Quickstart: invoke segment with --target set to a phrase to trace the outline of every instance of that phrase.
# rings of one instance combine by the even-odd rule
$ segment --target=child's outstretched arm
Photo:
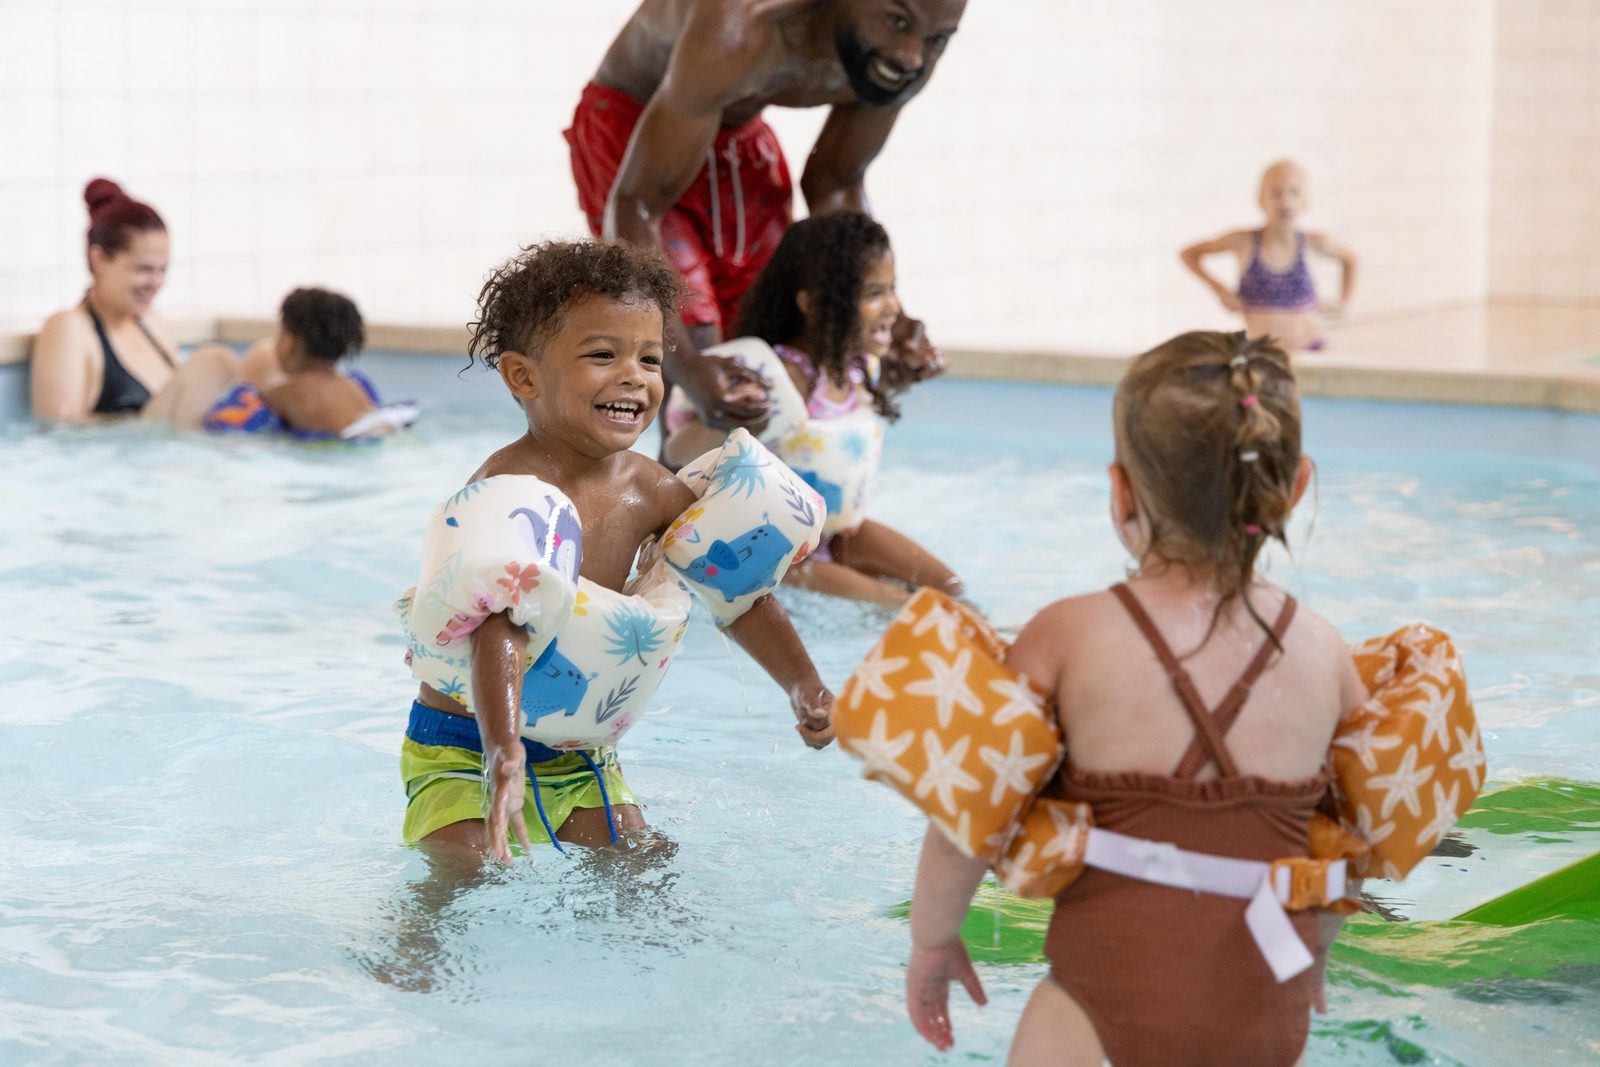
[[[741,616],[726,627],[726,631],[788,694],[797,722],[796,730],[808,746],[819,750],[835,740],[831,721],[833,694],[822,681],[783,607],[775,595],[769,593],[759,599]]]
[[[911,910],[912,951],[906,974],[907,1010],[918,1034],[943,1052],[953,1046],[953,1032],[948,1009],[949,983],[958,980],[976,1004],[986,1005],[986,996],[959,934],[970,904],[987,868],[983,860],[966,856],[930,823],[922,846]]]
[[[1353,293],[1357,271],[1357,258],[1351,249],[1325,234],[1313,233],[1307,235],[1307,242],[1314,251],[1339,261],[1342,269],[1340,299],[1336,306],[1325,306],[1321,309],[1326,313],[1335,314],[1342,313],[1348,305]]]
[[[1202,261],[1205,256],[1229,252],[1240,254],[1250,236],[1249,231],[1235,231],[1214,239],[1198,242],[1183,249],[1180,253],[1180,259],[1187,268],[1211,289],[1226,309],[1237,312],[1242,310],[1242,305],[1235,291],[1224,284],[1207,270]]]
[[[795,729],[811,748],[822,749],[835,740],[831,722],[833,694],[823,683],[781,603],[771,592],[759,598],[739,617],[725,626],[725,632],[744,649],[787,694],[798,722]],[[657,537],[665,533],[669,524],[699,497],[674,475],[655,464],[656,470],[646,480],[646,490],[651,496],[658,516]]]
[[[522,812],[526,777],[526,752],[520,740],[520,705],[527,632],[512,622],[506,612],[491,615],[472,635],[472,684],[475,713],[483,749],[484,774],[491,790],[491,807],[486,820],[486,849],[491,856],[507,864],[511,861],[507,832],[514,833],[525,854],[531,854],[531,846]]]

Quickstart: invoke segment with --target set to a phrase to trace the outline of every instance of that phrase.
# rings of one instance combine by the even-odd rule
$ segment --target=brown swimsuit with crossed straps
[[[1279,985],[1243,920],[1247,901],[1205,893],[1192,893],[1090,868],[1058,896],[1045,942],[1053,980],[1082,1006],[1094,1025],[1107,1058],[1117,1067],[1197,1065],[1288,1065],[1298,1060],[1306,1040],[1315,983],[1315,967]],[[1214,712],[1208,712],[1187,673],[1131,591],[1121,583],[1112,589],[1156,652],[1198,733],[1171,777],[1138,772],[1094,773],[1063,767],[1059,780],[1061,796],[1092,805],[1096,826],[1198,852],[1261,861],[1307,855],[1306,827],[1330,780],[1328,773],[1287,783],[1240,773],[1223,739],[1292,621],[1296,602],[1287,596],[1272,634]],[[1291,921],[1308,947],[1315,947],[1316,913],[1290,912]],[[1197,781],[1195,775],[1214,760],[1220,777]]]

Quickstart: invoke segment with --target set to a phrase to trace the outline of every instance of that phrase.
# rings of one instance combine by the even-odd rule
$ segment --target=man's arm
[[[840,210],[871,214],[863,182],[867,168],[882,150],[900,113],[900,107],[876,108],[854,103],[834,105],[805,164],[800,185],[811,215],[820,215]]]
[[[744,85],[766,51],[772,29],[769,17],[736,0],[707,0],[695,4],[676,42],[661,84],[643,109],[607,199],[602,231],[605,240],[619,240],[662,252],[661,221],[693,183],[718,135],[725,106],[743,95]],[[677,318],[666,324],[668,351],[664,369],[669,383],[682,386],[706,423],[718,428],[763,422],[768,413],[768,401],[723,360],[701,360],[700,349],[721,340],[713,327],[688,328]]]
[[[739,0],[703,0],[694,4],[675,43],[660,85],[647,103],[635,127],[608,198],[603,227],[604,238],[661,249],[660,221],[693,183],[718,135],[725,108],[744,94],[745,85],[768,48],[772,25]]]

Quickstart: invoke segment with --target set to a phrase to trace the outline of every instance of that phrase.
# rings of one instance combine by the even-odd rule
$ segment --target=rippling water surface
[[[551,1056],[629,1063],[938,1063],[903,1020],[900,986],[908,932],[890,910],[909,895],[920,825],[896,796],[859,780],[846,757],[803,749],[777,690],[700,617],[652,713],[621,749],[633,788],[678,851],[656,862],[554,853],[455,894],[438,889],[398,835],[403,802],[396,757],[413,685],[389,603],[415,576],[421,527],[432,506],[519,429],[516,411],[493,387],[396,359],[370,369],[422,394],[430,409],[416,437],[377,448],[333,449],[164,435],[129,426],[63,431],[0,425],[8,494],[0,519],[0,614],[12,632],[0,665],[0,781],[0,1062],[531,1062]],[[1355,638],[1422,617],[1458,637],[1483,721],[1492,777],[1600,779],[1600,427],[1584,417],[1323,402],[1306,413],[1319,484],[1297,519],[1296,556],[1274,558],[1271,573]],[[1004,628],[1019,627],[1047,598],[1115,581],[1124,559],[1104,517],[1109,395],[1103,391],[951,382],[924,389],[891,435],[874,511],[960,567],[974,596]],[[1600,978],[1580,968],[1498,995],[1443,983],[1376,983],[1346,966],[1314,1031],[1310,1063],[1562,1063],[1600,1058]],[[1400,914],[1440,919],[1599,848],[1600,833],[1468,839],[1479,849],[1464,859],[1432,858],[1410,883],[1383,891]],[[875,611],[794,595],[790,607],[826,678],[840,681],[887,619]],[[984,967],[990,1007],[957,1009],[958,1056],[999,1061],[1039,967]]]

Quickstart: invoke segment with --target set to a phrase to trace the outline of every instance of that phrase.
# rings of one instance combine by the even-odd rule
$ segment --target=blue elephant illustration
[[[523,679],[521,706],[526,723],[531,726],[543,717],[559,713],[571,717],[576,715],[580,709],[595,674],[585,674],[559,651],[555,639],[550,644],[528,669]]]
[[[538,560],[562,574],[571,582],[577,582],[581,556],[582,527],[573,509],[566,503],[557,503],[553,497],[546,495],[544,508],[539,511],[524,507],[514,509],[508,517],[514,519],[520,517],[526,520],[526,526],[521,528],[526,542]]]
[[[683,571],[689,579],[717,590],[730,602],[753,591],[775,585],[777,568],[795,547],[774,525],[765,522],[728,542],[714,540],[706,553],[691,561]]]
[[[822,497],[828,514],[838,514],[843,510],[843,487],[835,483],[823,479],[814,471],[795,470],[795,473],[808,485]]]

